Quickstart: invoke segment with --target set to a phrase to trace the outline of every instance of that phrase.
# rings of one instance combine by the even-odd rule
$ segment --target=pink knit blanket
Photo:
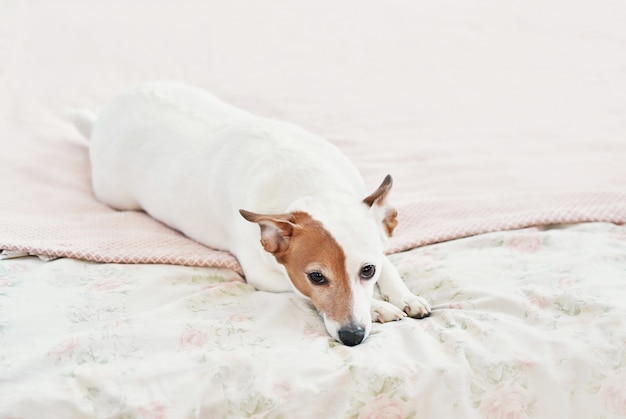
[[[420,153],[420,142],[405,142],[401,150],[384,152],[384,147],[369,144],[360,151],[348,149],[362,169],[366,169],[368,160],[376,160],[376,170],[369,173],[370,184],[381,178],[386,168],[396,176],[396,189],[393,193],[399,212],[400,223],[389,250],[395,252],[422,245],[498,230],[519,228],[531,225],[591,221],[626,222],[626,189],[608,180],[611,174],[626,176],[626,167],[610,166],[611,156],[593,149],[569,155],[566,151],[555,156],[545,156],[539,147],[534,153],[500,152],[501,160],[450,150],[445,158],[432,158]],[[238,270],[237,262],[231,255],[204,247],[140,212],[118,212],[96,201],[91,191],[87,145],[70,138],[44,138],[23,134],[12,146],[5,140],[17,137],[2,136],[3,153],[0,162],[0,189],[3,197],[0,203],[0,248],[40,255],[72,257],[100,262],[157,263],[226,267]]]
[[[183,80],[209,89],[228,101],[253,112],[297,123],[337,144],[354,161],[373,190],[388,172],[395,178],[391,200],[399,210],[399,226],[391,242],[389,252],[492,231],[544,224],[596,221],[626,223],[626,73],[622,69],[626,25],[609,25],[605,32],[587,32],[584,19],[571,14],[558,22],[543,20],[540,15],[512,9],[500,10],[517,24],[503,28],[489,14],[453,12],[422,3],[389,8],[361,7],[357,17],[352,9],[342,5],[310,7],[305,16],[287,8],[280,20],[266,7],[242,15],[228,2],[210,5],[200,2],[162,30],[155,26],[145,38],[140,25],[127,24],[114,28],[97,22],[139,12],[96,6],[63,14],[44,2],[34,9],[7,5],[0,21],[0,249],[43,255],[79,258],[98,262],[159,263],[240,268],[232,255],[203,247],[140,212],[117,212],[97,202],[92,195],[87,145],[58,115],[67,104],[97,109],[123,88],[138,81],[155,78]],[[241,20],[237,25],[222,20],[214,7]],[[152,12],[166,20],[169,9],[150,6]],[[81,38],[86,21],[89,37]]]

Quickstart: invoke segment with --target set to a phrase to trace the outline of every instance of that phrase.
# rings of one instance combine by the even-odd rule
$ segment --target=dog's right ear
[[[273,254],[277,257],[282,253],[286,251],[295,226],[293,216],[291,213],[275,215],[269,215],[259,214],[240,209],[240,213],[246,220],[259,224],[261,231],[261,242],[265,250]]]
[[[397,217],[397,210],[385,204],[393,183],[392,176],[387,175],[377,190],[363,200],[363,202],[371,208],[379,222],[382,221],[382,224],[388,237],[391,237],[394,230],[398,224]]]

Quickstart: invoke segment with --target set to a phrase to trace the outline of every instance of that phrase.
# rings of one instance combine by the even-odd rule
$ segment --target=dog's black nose
[[[350,326],[342,328],[338,331],[338,335],[341,342],[345,345],[349,346],[353,346],[357,345],[362,342],[365,336],[365,329],[360,326]]]

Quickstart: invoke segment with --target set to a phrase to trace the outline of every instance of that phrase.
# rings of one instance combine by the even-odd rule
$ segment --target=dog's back
[[[90,150],[94,192],[100,200],[117,209],[143,209],[154,217],[207,245],[219,248],[229,247],[233,227],[250,228],[237,212],[240,207],[268,213],[285,211],[293,201],[303,196],[326,198],[319,195],[331,194],[331,200],[342,198],[333,195],[347,195],[358,200],[365,192],[361,178],[350,161],[330,143],[293,125],[255,116],[224,102],[202,89],[171,82],[150,82],[133,88],[121,94],[102,110],[92,132]]]
[[[99,114],[91,136],[90,153],[94,191],[100,200],[118,209],[138,209],[144,206],[144,195],[155,195],[151,192],[142,192],[152,185],[161,189],[167,189],[171,182],[188,181],[197,174],[186,171],[192,169],[188,163],[184,172],[175,174],[168,171],[170,167],[186,157],[188,153],[195,154],[210,145],[211,134],[226,124],[252,117],[247,112],[234,108],[198,88],[170,82],[152,82],[142,84],[125,91],[108,104]]]

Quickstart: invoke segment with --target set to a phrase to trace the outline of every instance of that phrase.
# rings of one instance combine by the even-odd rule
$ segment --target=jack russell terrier
[[[70,117],[76,126],[90,141],[93,190],[100,201],[119,210],[141,210],[206,246],[231,252],[240,262],[248,283],[260,290],[275,292],[293,291],[309,299],[321,315],[330,336],[346,345],[358,345],[369,335],[372,321],[387,322],[409,316],[422,319],[430,314],[431,308],[425,300],[411,293],[384,252],[386,241],[397,225],[396,210],[386,204],[393,178],[387,176],[377,190],[367,196],[359,171],[336,146],[294,125],[256,116],[226,103],[202,89],[171,82],[150,82],[134,87],[118,96],[97,116],[87,111],[72,111]],[[375,283],[384,301],[373,298]]]

